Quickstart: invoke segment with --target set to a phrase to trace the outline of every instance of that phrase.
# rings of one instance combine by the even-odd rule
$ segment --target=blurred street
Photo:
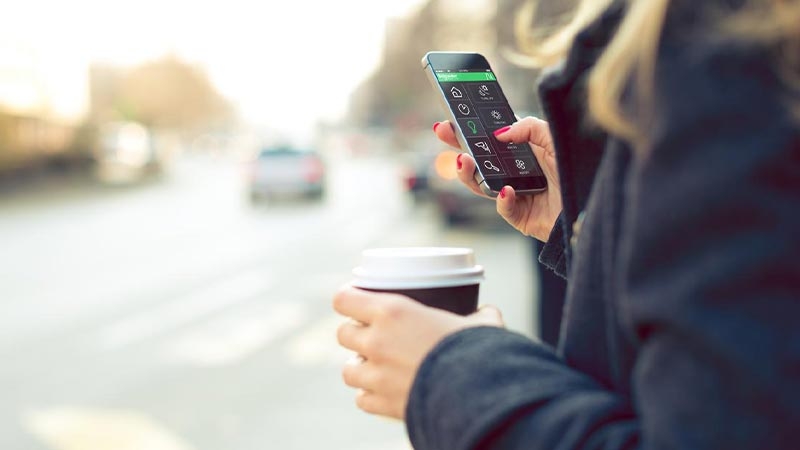
[[[229,156],[194,154],[180,158],[169,173],[134,187],[100,185],[82,178],[61,177],[0,195],[0,258],[3,311],[0,320],[0,448],[19,450],[58,449],[246,450],[250,449],[408,450],[403,424],[365,415],[353,405],[354,392],[342,383],[339,370],[349,355],[336,344],[335,330],[342,319],[331,312],[330,298],[339,285],[346,282],[364,247],[403,245],[452,245],[473,247],[488,276],[481,288],[481,301],[501,306],[510,328],[532,335],[532,255],[529,241],[510,230],[444,226],[432,205],[414,203],[401,188],[398,164],[380,155],[353,157],[334,149],[324,149],[329,167],[326,196],[320,201],[295,200],[250,204],[240,162]]]

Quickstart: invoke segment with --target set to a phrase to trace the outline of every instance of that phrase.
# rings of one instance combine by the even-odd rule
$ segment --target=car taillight
[[[404,187],[407,191],[411,191],[417,184],[418,180],[415,174],[412,170],[408,168],[404,168],[401,175]]]
[[[303,166],[304,176],[305,180],[311,183],[315,183],[320,181],[323,176],[323,165],[318,159],[314,158],[305,158]]]
[[[409,190],[413,190],[413,189],[416,185],[418,180],[417,180],[416,176],[412,175],[408,175],[405,180],[406,184],[406,189]]]

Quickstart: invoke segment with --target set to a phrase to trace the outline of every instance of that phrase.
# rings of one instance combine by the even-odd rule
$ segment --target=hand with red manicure
[[[542,241],[546,241],[562,209],[561,195],[555,156],[555,149],[547,122],[533,117],[526,117],[510,126],[498,129],[493,133],[500,142],[529,142],[547,180],[548,186],[546,191],[531,195],[517,195],[512,187],[506,185],[499,193],[496,204],[498,213],[513,227],[527,236],[532,236]],[[457,170],[460,181],[477,195],[485,196],[474,179],[476,167],[475,160],[467,153],[461,153],[457,159]],[[452,125],[447,121],[434,123],[434,131],[440,140],[455,148],[460,149]]]
[[[337,328],[337,337],[339,344],[359,355],[344,366],[342,376],[346,385],[359,389],[356,399],[357,406],[368,413],[399,419],[403,418],[411,388],[418,369],[428,352],[443,338],[460,330],[471,327],[488,326],[505,327],[499,310],[491,306],[484,306],[471,315],[463,316],[430,307],[404,296],[393,294],[370,292],[345,285],[333,298],[333,310],[350,319]]]

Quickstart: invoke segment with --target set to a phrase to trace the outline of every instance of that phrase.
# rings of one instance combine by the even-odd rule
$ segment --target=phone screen
[[[528,143],[504,143],[497,140],[492,132],[498,129],[513,124],[516,118],[488,62],[482,55],[473,53],[449,53],[431,52],[426,55],[423,62],[441,92],[444,101],[451,115],[460,143],[470,151],[482,176],[481,186],[485,193],[496,194],[504,185],[511,185],[518,193],[537,192],[546,189],[546,180]]]

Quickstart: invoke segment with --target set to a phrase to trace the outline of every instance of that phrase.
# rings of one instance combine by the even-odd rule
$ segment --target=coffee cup
[[[353,270],[353,286],[370,291],[395,293],[408,296],[426,305],[466,316],[476,311],[478,303],[479,286],[484,277],[483,267],[475,264],[474,252],[471,248],[455,247],[389,247],[368,249],[362,252],[360,265]]]

